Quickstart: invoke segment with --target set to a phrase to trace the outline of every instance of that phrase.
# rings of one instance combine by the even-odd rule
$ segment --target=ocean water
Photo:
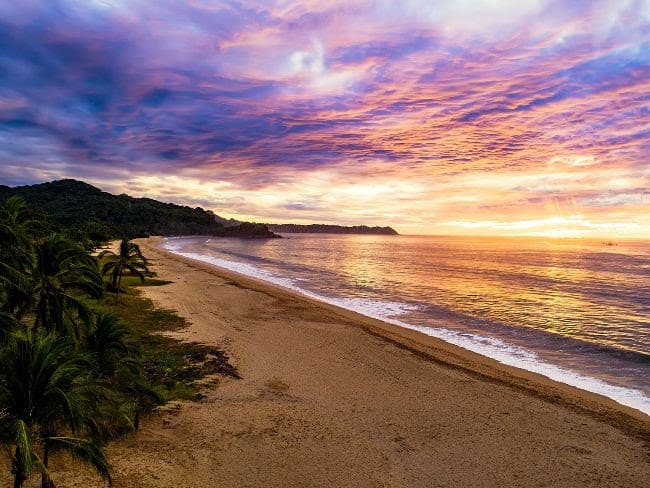
[[[439,338],[507,364],[539,373],[556,380],[607,396],[621,403],[650,414],[650,243],[631,241],[608,243],[596,241],[519,238],[493,238],[288,234],[284,239],[248,240],[201,237],[169,238],[164,247],[176,253],[292,289],[315,298]]]

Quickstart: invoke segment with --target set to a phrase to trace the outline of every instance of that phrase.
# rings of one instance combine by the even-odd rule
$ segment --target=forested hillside
[[[264,224],[242,223],[236,226],[227,227],[216,221],[214,214],[199,207],[193,208],[159,201],[147,198],[134,198],[127,195],[112,195],[84,182],[70,179],[64,179],[46,183],[16,187],[0,186],[0,203],[12,195],[19,195],[32,207],[46,214],[56,226],[67,229],[71,234],[86,237],[93,241],[101,241],[125,236],[132,237],[139,237],[151,235],[211,235],[241,237],[277,237]]]

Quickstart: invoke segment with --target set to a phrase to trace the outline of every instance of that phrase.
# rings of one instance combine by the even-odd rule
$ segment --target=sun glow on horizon
[[[4,45],[0,68],[4,75],[0,101],[0,184],[19,185],[67,177],[86,180],[105,190],[207,208],[225,217],[274,223],[321,223],[390,225],[406,233],[565,237],[650,238],[650,52],[650,0],[620,2],[552,0],[403,1],[333,0],[175,2],[162,0],[153,8],[146,2],[61,0],[56,10],[32,1],[0,8]]]
[[[584,238],[591,237],[598,238],[627,237],[631,238],[638,237],[650,237],[647,233],[643,233],[643,227],[636,223],[623,223],[619,222],[597,223],[587,220],[582,216],[578,214],[569,216],[557,216],[539,219],[516,221],[476,221],[472,222],[462,221],[447,222],[443,224],[452,228],[467,229],[474,231],[487,231],[490,235],[544,237],[555,238]]]

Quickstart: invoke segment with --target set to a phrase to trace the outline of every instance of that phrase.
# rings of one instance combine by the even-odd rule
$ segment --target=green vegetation
[[[64,233],[75,241],[83,244],[87,249],[105,241],[122,238],[145,237],[151,235],[210,235],[230,237],[259,238],[277,237],[263,224],[249,223],[245,222],[235,226],[227,227],[217,221],[214,214],[199,207],[194,208],[161,202],[146,198],[134,198],[127,195],[113,195],[83,182],[70,179],[66,179],[40,184],[17,187],[0,186],[0,202],[12,196],[18,196],[39,212],[47,216],[47,221],[52,230]]]
[[[99,258],[103,263],[101,270],[103,276],[110,274],[111,278],[111,285],[114,290],[116,304],[118,301],[123,274],[126,271],[138,277],[143,284],[145,280],[144,273],[148,272],[146,260],[141,251],[138,245],[123,238],[120,242],[118,254],[108,250],[104,250],[99,254]]]
[[[141,417],[162,403],[174,399],[199,399],[201,395],[196,380],[225,376],[238,377],[236,370],[220,350],[202,345],[179,342],[160,333],[187,325],[173,311],[157,309],[132,285],[159,286],[168,283],[151,277],[139,247],[127,240],[122,240],[119,253],[103,252],[96,258],[70,238],[69,229],[57,227],[40,212],[32,210],[20,198],[12,196],[0,208],[0,442],[11,456],[14,487],[21,487],[30,476],[39,472],[43,488],[53,487],[55,474],[49,469],[51,456],[64,453],[92,467],[105,479],[110,481],[110,470],[104,449],[107,442],[137,430]],[[115,292],[115,298],[105,295],[106,289]]]
[[[105,478],[110,478],[108,464],[102,448],[104,444],[95,432],[99,404],[105,396],[104,389],[90,368],[91,358],[87,352],[74,346],[65,336],[25,327],[15,332],[3,346],[0,356],[2,371],[0,386],[0,399],[2,407],[0,418],[0,430],[3,434],[2,442],[14,447],[13,471],[15,478],[14,487],[20,487],[35,468],[42,474],[42,487],[52,486],[48,465],[50,456],[57,451],[67,451],[75,457],[90,464]]]

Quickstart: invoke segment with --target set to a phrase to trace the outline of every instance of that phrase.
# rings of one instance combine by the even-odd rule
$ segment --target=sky
[[[85,180],[105,190],[207,208],[225,217],[270,222],[390,225],[407,234],[539,235],[557,237],[650,237],[650,0],[398,0],[232,0],[228,1],[186,0],[23,0],[0,3],[0,183],[14,186],[68,177]]]

